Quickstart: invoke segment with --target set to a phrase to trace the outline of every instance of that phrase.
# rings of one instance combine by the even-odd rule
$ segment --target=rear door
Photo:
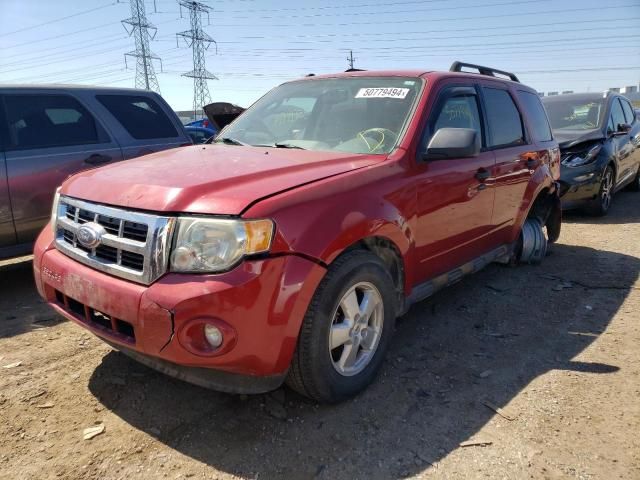
[[[48,91],[40,93],[30,91],[26,93],[6,93],[3,98],[8,127],[8,143],[5,154],[9,193],[11,197],[12,210],[18,243],[31,243],[48,220],[55,190],[65,179],[76,172],[121,159],[122,155],[119,146],[111,138],[99,120],[72,93],[57,91]]]
[[[484,150],[475,158],[457,158],[425,161],[418,158],[417,176],[417,227],[415,243],[416,253],[420,263],[417,268],[421,280],[426,280],[450,270],[478,257],[495,246],[490,237],[494,190],[491,184],[490,175],[495,163],[493,152]],[[421,144],[421,151],[425,151],[429,141],[439,128],[473,128],[484,138],[484,129],[477,90],[473,84],[455,84],[441,90],[430,115]]]
[[[513,228],[518,212],[522,205],[524,197],[531,175],[529,160],[532,147],[526,138],[522,114],[519,110],[513,97],[506,84],[494,82],[484,82],[481,91],[488,124],[487,146],[495,155],[496,164],[493,173],[495,196],[492,223],[500,242],[510,242]]]
[[[16,244],[15,228],[13,222],[11,206],[8,187],[7,177],[6,160],[4,151],[8,136],[7,126],[3,110],[2,99],[0,95],[0,248]]]
[[[147,92],[134,92],[128,94],[114,93],[96,94],[97,101],[112,120],[110,124],[118,139],[125,159],[133,158],[153,152],[193,144],[190,138],[186,133],[175,114],[160,96]]]

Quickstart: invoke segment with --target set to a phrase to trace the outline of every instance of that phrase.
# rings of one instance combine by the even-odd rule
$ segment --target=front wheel
[[[612,203],[614,192],[614,172],[611,166],[607,166],[602,176],[600,187],[597,197],[592,203],[588,209],[589,213],[596,216],[605,216],[608,212]]]
[[[393,332],[395,320],[395,296],[392,278],[379,258],[368,251],[352,251],[337,259],[330,267],[314,296],[304,319],[291,367],[287,379],[287,384],[296,391],[319,402],[334,403],[352,397],[368,386],[374,379],[382,363]]]

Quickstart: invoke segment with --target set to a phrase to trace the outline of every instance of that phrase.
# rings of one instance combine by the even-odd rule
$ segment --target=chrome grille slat
[[[112,275],[149,285],[167,271],[171,235],[175,222],[175,218],[125,210],[63,196],[61,196],[55,220],[56,229],[55,242],[56,248],[61,252],[88,266]],[[85,223],[90,221],[103,225],[107,233],[102,234],[100,245],[92,249],[85,248],[77,242],[77,230]]]

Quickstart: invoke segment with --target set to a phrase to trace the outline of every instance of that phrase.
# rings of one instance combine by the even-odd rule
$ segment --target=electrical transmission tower
[[[347,71],[354,70],[354,64],[356,59],[353,57],[353,53],[354,52],[350,51],[349,57],[347,57],[349,68]]]
[[[131,13],[131,17],[122,21],[123,26],[129,35],[134,37],[136,50],[125,54],[125,67],[127,57],[136,57],[136,68],[135,87],[155,91],[159,93],[160,89],[153,65],[153,60],[157,60],[161,62],[160,58],[152,53],[149,46],[149,40],[155,38],[157,30],[155,26],[148,21],[146,17],[145,4],[144,0],[130,0]]]
[[[184,39],[187,46],[192,48],[193,62],[193,69],[182,75],[194,79],[194,96],[193,109],[195,118],[196,112],[206,105],[211,102],[207,81],[208,79],[217,80],[217,76],[206,70],[205,61],[205,51],[209,48],[211,43],[215,44],[217,52],[217,43],[202,28],[202,14],[205,13],[209,22],[209,12],[212,8],[200,2],[189,0],[179,0],[179,4],[182,12],[182,7],[186,8],[189,12],[191,29],[177,34],[177,38],[178,44],[180,38]]]

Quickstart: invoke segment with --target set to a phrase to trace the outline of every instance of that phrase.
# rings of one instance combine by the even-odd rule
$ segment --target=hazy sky
[[[346,70],[349,49],[354,51],[357,68],[384,69],[404,68],[447,69],[454,59],[477,63],[515,72],[523,82],[543,92],[552,90],[597,91],[616,86],[639,85],[640,69],[640,0],[517,0],[386,0],[269,1],[265,0],[206,1],[212,8],[209,26],[204,18],[206,32],[219,43],[217,55],[213,44],[207,53],[207,69],[220,78],[209,82],[212,101],[228,101],[246,106],[276,84],[310,73],[325,73]],[[124,54],[135,47],[119,21],[130,16],[129,0],[0,0],[0,83],[65,83],[134,86],[134,63],[125,71]],[[181,19],[177,0],[157,0],[157,14],[151,1],[146,1],[148,20],[157,26],[157,38],[151,42],[151,50],[163,59],[163,73],[156,63],[161,93],[175,109],[190,109],[193,101],[193,81],[179,75],[192,69],[191,50],[183,43],[176,47],[176,33],[190,28],[186,15]]]

